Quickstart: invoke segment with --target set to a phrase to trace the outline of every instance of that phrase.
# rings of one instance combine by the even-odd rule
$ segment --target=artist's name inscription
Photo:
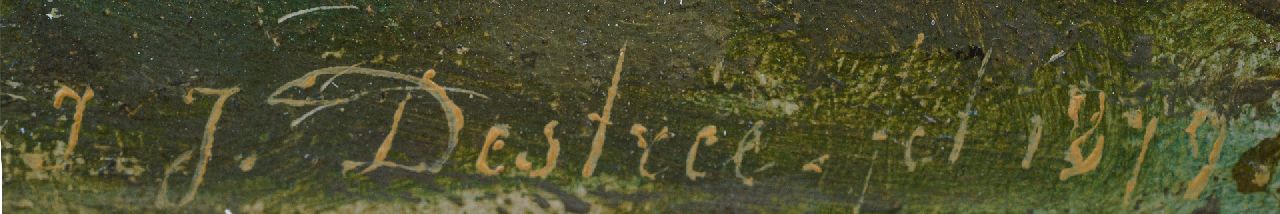
[[[347,104],[358,100],[366,95],[392,91],[425,92],[437,101],[446,118],[449,132],[447,147],[442,155],[430,163],[424,161],[414,164],[392,162],[386,159],[392,147],[407,103],[413,96],[407,95],[400,101],[392,117],[390,128],[371,161],[347,161],[342,164],[343,172],[363,167],[357,172],[362,174],[377,170],[406,170],[422,173],[435,173],[441,170],[458,144],[460,132],[465,123],[463,110],[450,99],[450,93],[486,98],[484,94],[465,89],[446,87],[433,82],[436,71],[428,70],[421,76],[412,76],[400,73],[359,67],[357,65],[317,69],[280,86],[266,100],[267,104],[313,108],[290,122],[291,126],[297,126],[314,114],[330,107]],[[1072,167],[1062,169],[1059,178],[1064,180],[1096,170],[1102,156],[1106,138],[1096,131],[1101,127],[1107,99],[1104,92],[1097,93],[1097,111],[1087,118],[1080,118],[1079,113],[1085,106],[1089,94],[1073,88],[1069,92],[1070,99],[1066,114],[1072,123],[1072,134],[1086,122],[1089,129],[1071,139],[1066,158]],[[191,104],[197,95],[217,97],[205,125],[194,174],[186,195],[176,204],[169,202],[165,196],[168,176],[178,164],[191,160],[191,152],[181,155],[165,171],[165,175],[156,204],[160,206],[182,206],[193,201],[201,184],[215,145],[216,130],[226,101],[240,91],[239,87],[217,88],[196,88],[188,89],[184,97],[186,103]],[[588,155],[581,172],[581,177],[592,177],[605,145],[608,126],[613,125],[611,119],[625,60],[626,45],[619,50],[617,61],[601,112],[585,115],[597,125]],[[1186,198],[1197,198],[1209,181],[1208,176],[1216,165],[1221,147],[1226,137],[1226,124],[1223,117],[1209,110],[1202,109],[1194,112],[1191,124],[1186,128],[1193,154],[1199,154],[1196,132],[1206,120],[1218,131],[1208,161],[1188,183]],[[322,99],[281,97],[283,93],[292,89],[308,89],[319,85],[318,91],[323,91],[336,79],[346,75],[356,75],[394,80],[408,85],[364,91],[347,97]],[[87,87],[80,93],[69,87],[63,86],[53,95],[53,105],[60,108],[65,98],[75,101],[75,111],[67,145],[59,168],[70,167],[70,157],[75,151],[87,103],[92,100],[95,91]],[[555,129],[560,122],[553,120],[544,125],[543,133],[549,146],[542,166],[537,168],[528,158],[529,151],[519,152],[514,164],[516,170],[535,178],[546,178],[556,169],[561,143],[555,136]],[[506,142],[501,139],[510,136],[509,126],[495,123],[485,133],[480,151],[474,162],[475,172],[487,176],[499,175],[508,168],[501,164],[490,163],[489,154],[504,149]],[[674,134],[666,126],[651,134],[647,126],[637,123],[631,125],[630,134],[635,137],[638,148],[643,149],[637,168],[640,176],[653,180],[659,173],[648,171],[646,164],[653,147],[670,139]],[[747,151],[759,152],[765,143],[761,141],[763,121],[756,121],[737,143],[735,152],[731,159],[734,164],[734,175],[744,186],[757,185],[755,178],[744,174],[741,170]],[[688,179],[695,181],[711,174],[695,169],[699,148],[713,146],[720,140],[717,126],[705,125],[697,132],[689,146],[684,173]],[[1149,142],[1153,139],[1158,119],[1152,117],[1143,128],[1142,112],[1125,113],[1131,127],[1145,132],[1140,153],[1125,191],[1125,204],[1137,184],[1137,179]],[[1030,118],[1029,143],[1022,164],[1022,168],[1030,168],[1045,122],[1037,115]],[[904,142],[898,142],[904,147],[903,162],[908,171],[914,172],[919,165],[911,156],[912,141],[927,134],[923,127],[917,127]],[[955,134],[955,143],[949,156],[950,163],[954,163],[960,156],[969,119],[962,114],[962,121]],[[823,173],[822,165],[830,158],[830,154],[824,154],[798,166],[798,170],[808,173]],[[871,134],[871,139],[881,141],[889,139],[886,130],[879,130]],[[1096,142],[1087,154],[1080,146],[1091,139]],[[758,172],[774,167],[775,163],[767,163],[753,171]],[[318,84],[322,77],[329,78]]]

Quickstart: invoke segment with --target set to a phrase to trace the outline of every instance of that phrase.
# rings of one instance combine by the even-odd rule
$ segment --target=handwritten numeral
[[[87,106],[87,102],[93,98],[95,92],[88,86],[82,94],[77,94],[77,93],[69,87],[63,86],[54,94],[54,102],[53,104],[55,108],[60,108],[64,98],[70,98],[77,101],[70,134],[67,147],[64,152],[62,159],[64,165],[70,163],[70,155],[73,153],[78,141],[81,125],[83,120],[84,112]]]

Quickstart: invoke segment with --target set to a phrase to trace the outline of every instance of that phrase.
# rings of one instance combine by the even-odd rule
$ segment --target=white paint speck
[[[50,12],[46,14],[45,14],[50,20],[62,17],[63,15],[60,14],[58,8],[52,8]]]

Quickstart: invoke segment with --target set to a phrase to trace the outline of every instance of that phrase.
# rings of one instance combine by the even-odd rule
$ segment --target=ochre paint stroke
[[[653,137],[651,142],[644,140],[644,133],[647,132],[647,128],[640,124],[633,124],[629,133],[637,138],[637,146],[644,150],[640,159],[638,169],[641,176],[652,180],[656,179],[657,173],[651,173],[646,168],[647,160],[652,149],[652,145],[662,140],[667,139],[671,136],[670,135],[668,128],[664,127]]]
[[[805,172],[821,173],[824,171],[823,170],[820,165],[830,158],[829,154],[823,154],[818,158],[810,161],[802,166],[802,171]]]
[[[509,126],[505,124],[499,124],[491,127],[485,136],[482,148],[475,162],[476,171],[483,175],[488,176],[496,175],[502,171],[504,167],[500,165],[495,168],[490,168],[487,160],[490,150],[500,150],[505,143],[497,138],[506,137],[510,134],[508,133]]]
[[[1191,180],[1188,184],[1187,191],[1184,195],[1183,199],[1197,199],[1209,182],[1209,177],[1219,158],[1221,148],[1227,136],[1227,125],[1222,116],[1215,113],[1210,118],[1211,123],[1218,130],[1218,134],[1214,141],[1214,145],[1211,151],[1210,151],[1208,164],[1203,166],[1196,177]]]
[[[1105,147],[1105,138],[1102,134],[1097,135],[1097,141],[1091,153],[1086,158],[1082,153],[1080,145],[1090,138],[1100,126],[1105,112],[1105,108],[1106,98],[1105,93],[1099,93],[1099,111],[1092,115],[1091,120],[1094,126],[1073,141],[1069,147],[1067,159],[1072,165],[1072,167],[1061,170],[1059,180],[1066,180],[1070,177],[1087,173],[1096,169],[1102,157],[1103,148]]]
[[[432,80],[436,73],[435,69],[430,69],[424,73],[421,82],[425,90],[431,92],[430,94],[439,101],[441,108],[446,111],[446,117],[449,123],[450,133],[449,144],[439,159],[426,169],[433,173],[439,172],[443,167],[444,163],[448,160],[458,141],[458,134],[466,123],[461,109],[451,100],[446,92],[448,88],[438,85]]]
[[[400,121],[407,103],[413,96],[406,94],[405,98],[399,103],[397,108],[393,115],[393,119],[390,130],[377,150],[374,158],[368,166],[358,174],[365,174],[378,168],[385,164],[385,159],[392,147],[393,142],[397,132]]]
[[[1200,109],[1192,112],[1192,119],[1188,126],[1184,131],[1189,134],[1189,145],[1192,150],[1192,157],[1198,157],[1198,152],[1199,148],[1197,136],[1196,132],[1206,119],[1210,113],[1210,111],[1204,109]]]
[[[888,136],[887,135],[886,130],[878,130],[875,132],[873,132],[871,139],[874,141],[882,141],[887,140]]]
[[[1096,168],[1100,162],[1102,152],[1105,144],[1105,140],[1103,135],[1098,135],[1096,139],[1097,139],[1095,146],[1088,157],[1083,160],[1076,159],[1076,161],[1072,161],[1073,167],[1064,169],[1060,172],[1060,180],[1066,180],[1070,177],[1087,173],[1096,169]],[[1076,147],[1072,147],[1077,148],[1071,151],[1074,155],[1071,156],[1079,156],[1080,150]],[[1082,136],[1078,142],[1082,142],[1086,138]],[[1073,142],[1073,144],[1078,144],[1077,142]],[[1092,132],[1093,130],[1088,131]]]
[[[522,171],[528,171],[532,170],[532,162],[528,161],[528,153],[527,151],[523,151],[519,153],[518,153],[515,160],[515,165],[517,170]]]
[[[560,152],[560,141],[554,137],[554,130],[559,121],[553,120],[544,125],[543,133],[546,138],[546,140],[550,146],[546,158],[546,165],[529,173],[529,177],[542,178],[546,178],[556,167],[557,159]],[[517,157],[517,166],[522,162],[526,162],[530,168],[533,165],[521,157]]]
[[[458,140],[458,135],[464,124],[464,118],[461,110],[448,96],[447,92],[457,92],[488,99],[485,95],[468,90],[440,86],[431,80],[435,74],[434,69],[429,69],[421,78],[389,71],[349,66],[336,66],[312,71],[297,79],[292,80],[277,88],[267,99],[267,103],[271,105],[278,104],[297,107],[306,106],[316,106],[313,110],[294,120],[290,126],[295,126],[308,116],[322,109],[355,101],[369,94],[393,91],[425,91],[432,95],[439,103],[446,116],[449,125],[450,135],[448,145],[446,149],[437,160],[430,165],[427,170],[433,173],[439,172],[443,167],[456,147]],[[292,88],[305,89],[315,85],[317,78],[322,75],[361,75],[398,80],[414,84],[414,86],[392,87],[360,92],[345,98],[323,99],[313,99],[309,98],[297,99],[279,97],[282,93]]]
[[[214,134],[216,131],[216,125],[222,114],[223,107],[228,98],[241,90],[237,87],[230,88],[215,89],[209,88],[196,88],[188,90],[184,99],[187,104],[191,104],[194,100],[193,92],[209,95],[214,95],[218,96],[212,108],[208,121],[206,122],[201,149],[202,156],[196,166],[196,170],[192,180],[190,189],[184,197],[180,201],[178,206],[182,206],[187,204],[194,200],[200,186],[203,181],[203,177],[206,173],[207,165],[212,155],[212,149],[214,145]]]
[[[582,177],[590,177],[593,173],[599,158],[602,153],[605,140],[606,129],[610,122],[611,110],[613,106],[617,93],[620,77],[625,57],[626,45],[624,42],[624,46],[620,49],[617,62],[615,68],[611,81],[611,85],[608,89],[602,114],[597,114],[593,113],[589,115],[590,119],[597,121],[599,125],[593,138],[589,155],[582,172]]]
[[[917,37],[914,43],[913,44],[913,51],[918,51],[919,47],[923,42],[925,38],[925,35],[922,33],[924,32],[921,32],[917,34]]]
[[[958,115],[961,119],[960,123],[961,123],[954,137],[954,144],[948,159],[950,164],[954,164],[958,159],[962,150],[968,133],[970,114],[973,110],[973,104],[978,91],[978,84],[983,80],[983,76],[985,72],[985,66],[988,62],[993,51],[991,52],[986,52],[979,69],[977,77],[971,87],[972,91],[966,104],[965,110]]]
[[[1143,116],[1143,112],[1139,108],[1134,110],[1128,111],[1122,114],[1125,119],[1127,124],[1132,128],[1138,129],[1142,129]]]
[[[1270,182],[1271,178],[1271,174],[1268,170],[1268,168],[1263,167],[1261,168],[1257,168],[1258,171],[1254,173],[1254,177],[1250,182],[1255,185],[1260,186],[1266,185]]]
[[[1043,119],[1038,115],[1036,115],[1031,118],[1031,126],[1028,133],[1029,133],[1028,138],[1029,144],[1026,153],[1022,162],[1022,168],[1027,169],[1031,168],[1031,163],[1038,148],[1038,143],[1040,142],[1043,132]]]
[[[361,165],[365,164],[365,162],[354,161],[350,160],[344,160],[341,164],[342,170],[340,171],[343,175],[349,171],[353,170]]]
[[[529,151],[522,151],[516,155],[516,169],[521,170],[533,170],[535,172],[529,172],[529,177],[540,178],[545,178],[550,172],[550,170],[556,169],[556,159],[559,154],[559,140],[556,140],[556,126],[560,123],[555,120],[550,120],[544,128],[543,126],[543,135],[547,137],[547,143],[550,147],[547,152],[547,165],[543,165],[543,168],[535,170],[533,161],[529,161]]]
[[[754,186],[754,181],[753,177],[747,177],[742,174],[740,169],[745,157],[745,153],[749,150],[753,150],[758,153],[761,147],[761,129],[765,124],[763,120],[759,120],[752,124],[752,127],[743,137],[738,143],[738,147],[734,155],[731,159],[735,165],[734,172],[736,177],[740,179],[746,186]]]
[[[1067,111],[1067,115],[1069,119],[1073,122],[1072,133],[1074,133],[1074,130],[1079,127],[1079,112],[1086,98],[1086,94],[1082,93],[1079,89],[1073,86],[1069,91],[1068,94],[1070,98]]]
[[[1136,187],[1141,167],[1145,159],[1145,156],[1149,147],[1150,142],[1154,136],[1157,128],[1158,118],[1156,117],[1152,117],[1147,124],[1143,138],[1143,142],[1141,146],[1140,152],[1137,158],[1137,161],[1133,169],[1131,178],[1127,181],[1124,195],[1123,196],[1123,206],[1127,207],[1130,203],[1131,195]]]
[[[718,141],[718,137],[715,134],[717,130],[716,126],[712,125],[708,125],[703,127],[697,134],[687,156],[685,169],[688,179],[696,181],[700,177],[704,177],[708,174],[705,172],[699,172],[694,169],[694,163],[696,159],[697,151],[699,142],[703,142],[708,146],[714,145]]]
[[[239,168],[240,168],[242,172],[247,172],[251,170],[252,170],[255,165],[258,158],[256,154],[257,153],[254,153],[243,159],[241,161]]]
[[[168,207],[172,205],[167,196],[168,184],[167,186],[169,176],[173,173],[181,170],[182,164],[191,159],[192,153],[192,149],[181,154],[173,161],[169,165],[165,166],[161,184],[155,197],[154,205],[161,208]]]
[[[85,91],[81,94],[77,94],[74,90],[66,86],[62,86],[55,94],[53,104],[55,108],[60,108],[64,98],[70,98],[76,100],[76,106],[67,146],[63,154],[62,161],[63,166],[70,163],[70,155],[73,154],[77,144],[85,110],[87,106],[87,102],[93,98],[94,92],[91,87],[86,87]]]
[[[908,168],[908,172],[914,172],[917,164],[913,159],[911,155],[911,151],[913,142],[917,137],[922,137],[926,135],[926,133],[923,126],[917,126],[915,130],[911,134],[907,141],[902,145],[905,147],[904,154],[904,163]]]

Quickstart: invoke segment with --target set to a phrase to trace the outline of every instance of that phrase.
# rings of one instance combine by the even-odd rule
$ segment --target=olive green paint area
[[[932,2],[670,1],[646,2],[411,2],[385,1],[265,2],[245,1],[189,2],[3,1],[0,6],[0,138],[3,142],[4,210],[18,212],[452,212],[836,212],[1266,212],[1279,210],[1275,139],[1280,131],[1280,32],[1266,3],[1239,1],[1114,3],[1108,2]],[[91,88],[73,154],[67,154],[77,103],[52,106],[54,94],[64,86],[80,94]],[[517,164],[521,153],[535,170],[546,165],[551,139],[559,141],[556,166],[546,178],[533,178]],[[597,130],[604,122],[604,149],[592,176],[581,176]],[[1100,158],[1091,169],[1062,180],[1062,170],[1085,164],[1068,161],[1075,140],[1082,156]],[[205,171],[201,173],[206,125],[214,112],[221,112]],[[240,88],[220,105],[217,95],[196,94],[190,103],[183,99],[193,88]],[[456,148],[449,149],[451,116],[446,103],[457,105],[463,119]],[[509,133],[483,151],[489,128],[503,125]],[[1196,197],[1186,197],[1206,164],[1207,181]],[[476,164],[483,153],[490,168],[503,167],[496,175],[483,175]],[[363,72],[307,76],[315,70],[345,68]],[[645,149],[638,146],[633,124],[644,125]],[[712,125],[716,143],[703,143],[698,135]],[[362,172],[378,158],[397,164]],[[190,203],[178,204],[197,181],[199,187]],[[449,102],[433,93],[429,83],[441,85]],[[273,97],[321,104],[273,103]],[[1142,146],[1147,127],[1155,128],[1148,146]],[[1137,183],[1125,204],[1126,181]],[[618,89],[610,109],[606,104],[612,86]],[[708,174],[692,181],[687,169]],[[1198,123],[1195,112],[1210,112]],[[657,175],[642,177],[639,167]],[[619,81],[611,79],[620,63]]]

